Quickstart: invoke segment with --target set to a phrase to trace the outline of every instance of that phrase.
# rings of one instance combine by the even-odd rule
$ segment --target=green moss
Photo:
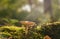
[[[60,39],[60,22],[56,22],[52,23],[49,23],[41,26],[43,27],[41,29],[43,30],[39,31],[44,34],[42,35],[48,35],[53,39]]]
[[[22,37],[24,33],[22,32],[24,32],[24,28],[22,27],[10,26],[2,26],[1,28],[0,26],[0,30],[1,34],[0,32],[2,38],[3,37],[8,37],[6,38],[10,37],[17,38],[17,39],[22,38]]]

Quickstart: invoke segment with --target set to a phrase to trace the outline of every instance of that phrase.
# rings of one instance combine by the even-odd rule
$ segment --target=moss
[[[49,23],[41,26],[43,27],[40,29],[42,29],[41,32],[42,33],[45,35],[49,35],[52,39],[60,39],[60,22],[56,22],[52,23]]]
[[[1,34],[0,32],[2,38],[3,37],[8,37],[6,38],[10,37],[17,38],[17,39],[22,38],[24,30],[24,28],[22,27],[10,26],[2,26],[1,28],[0,26],[0,30]]]

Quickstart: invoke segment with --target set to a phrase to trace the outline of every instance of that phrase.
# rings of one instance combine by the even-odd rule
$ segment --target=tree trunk
[[[47,14],[45,13],[49,12],[50,18],[51,21],[49,22],[54,22],[54,19],[52,9],[51,0],[44,0],[44,13]]]

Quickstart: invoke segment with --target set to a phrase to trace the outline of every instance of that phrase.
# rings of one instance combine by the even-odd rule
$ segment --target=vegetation
[[[60,31],[60,22],[53,22],[55,23],[50,23],[43,25],[41,29],[42,29],[41,33],[45,36],[46,35],[50,36],[52,39],[60,39],[60,33],[59,35]]]
[[[12,37],[12,39],[14,38],[15,39],[26,39],[24,38],[31,39],[43,39],[43,37],[47,35],[51,37],[53,39],[60,39],[60,33],[59,35],[60,31],[59,32],[60,28],[60,22],[56,22],[52,23],[48,23],[41,26],[42,27],[39,26],[33,30],[29,30],[28,34],[27,32],[28,35],[25,35],[25,27],[21,27],[13,26],[4,26],[0,27],[0,38],[4,39],[2,38],[8,38]],[[26,36],[28,37],[25,37]],[[56,38],[56,36],[57,36],[57,37]]]

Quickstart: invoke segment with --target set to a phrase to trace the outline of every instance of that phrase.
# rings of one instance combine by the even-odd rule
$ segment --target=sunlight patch
[[[39,0],[37,1],[43,3],[45,1],[43,0]]]
[[[24,10],[30,12],[31,10],[31,9],[30,5],[26,5],[21,8]]]

